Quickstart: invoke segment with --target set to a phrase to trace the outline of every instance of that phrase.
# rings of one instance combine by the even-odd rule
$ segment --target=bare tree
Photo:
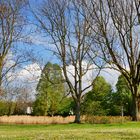
[[[140,49],[139,38],[140,34],[139,19],[139,11],[138,13],[139,5],[139,1],[135,0],[98,0],[100,1],[94,0],[88,0],[90,1],[83,0],[83,6],[85,6],[85,9],[89,11],[90,16],[92,17],[91,24],[90,24],[92,28],[93,34],[96,34],[96,44],[101,48],[102,52],[103,59],[113,68],[121,73],[126,79],[128,83],[128,85],[131,91],[133,99],[133,111],[132,109],[133,115],[133,120],[137,121],[139,119],[140,111],[139,105],[140,101]]]
[[[15,94],[17,95],[14,101],[15,101],[15,105],[14,112],[12,113],[20,115],[18,114],[26,114],[27,112],[27,107],[30,107],[32,103],[32,96],[31,98],[32,94],[32,91],[30,90],[30,86],[26,85],[28,86],[24,85],[26,86],[23,85],[22,87],[22,84],[20,88],[20,86],[15,88],[14,94]]]
[[[138,22],[139,24],[140,22],[140,1],[138,0],[134,0],[134,2],[137,14]]]
[[[52,45],[52,50],[57,57],[58,57],[61,62],[63,74],[70,91],[69,92],[73,98],[75,102],[76,106],[75,117],[75,121],[76,123],[80,123],[80,107],[82,100],[83,96],[88,89],[92,86],[92,82],[91,82],[87,85],[86,86],[84,82],[83,84],[83,79],[90,70],[93,70],[93,66],[95,69],[97,53],[91,46],[93,45],[93,41],[91,37],[91,29],[89,25],[88,20],[86,20],[87,16],[89,19],[88,15],[80,6],[77,1],[61,0],[46,0],[43,4],[43,5],[39,10],[38,12],[34,14],[39,23],[39,25],[42,30],[44,35],[49,41]],[[93,53],[92,58],[91,60],[91,55],[90,55],[91,51]],[[86,19],[83,15],[82,14],[86,15]]]
[[[7,79],[8,75],[7,77],[8,72],[12,70],[17,65],[26,60],[23,60],[23,58],[21,62],[21,56],[18,55],[17,57],[15,56],[14,55],[12,61],[13,62],[9,61],[8,55],[10,54],[14,54],[14,47],[15,47],[17,42],[22,40],[22,35],[25,22],[24,19],[22,11],[23,13],[23,8],[26,4],[25,0],[9,0],[5,1],[0,1],[0,89],[2,93],[2,86],[4,79]],[[16,57],[16,59],[14,58]]]

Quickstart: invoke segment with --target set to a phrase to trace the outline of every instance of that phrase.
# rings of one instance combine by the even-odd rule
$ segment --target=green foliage
[[[81,110],[82,114],[103,116],[106,115],[116,116],[121,115],[122,111],[122,105],[123,107],[123,111],[124,115],[131,115],[131,111],[132,97],[126,81],[124,77],[123,76],[119,76],[118,81],[116,85],[116,92],[112,92],[111,85],[107,83],[103,77],[99,76],[94,80],[93,89],[89,92],[85,94],[84,99],[81,106]],[[34,109],[34,115],[51,115],[49,116],[58,115],[66,116],[70,114],[70,110],[74,110],[74,105],[75,107],[74,101],[70,98],[64,98],[62,101],[64,90],[64,86],[62,81],[63,81],[61,70],[59,66],[55,64],[48,63],[45,67],[42,73],[40,80],[38,84],[37,89],[38,94],[37,95],[35,103],[34,101],[34,106],[33,111]]]
[[[59,110],[58,114],[64,116],[72,115],[73,114],[69,114],[72,112],[69,112],[74,110],[74,108],[75,104],[72,98],[69,97],[68,99],[68,97],[63,99],[59,108]]]
[[[36,97],[36,101],[34,103],[33,109],[34,113],[32,114],[37,115],[49,115],[53,116],[53,115],[57,114],[59,108],[60,102],[63,96],[64,91],[64,87],[63,82],[62,73],[60,68],[59,65],[55,64],[47,63],[42,72],[41,77],[37,86],[37,93],[38,93]]]
[[[2,101],[0,101],[0,116],[5,115],[7,115],[8,111],[8,108],[6,102]]]
[[[14,114],[15,108],[15,102],[2,100],[0,102],[0,116],[7,115],[9,116],[10,115]]]
[[[106,115],[117,116],[122,115],[122,114],[126,116],[126,115],[130,116],[131,115],[132,99],[131,93],[128,87],[126,79],[121,75],[120,75],[118,79],[118,81],[116,85],[116,92],[111,92],[113,93],[108,94],[107,98],[106,96],[107,100],[106,105],[105,104],[107,111],[108,109],[108,114]]]
[[[89,92],[85,95],[83,104],[82,105],[82,113],[84,114],[99,115],[106,115],[107,113],[107,111],[105,107],[106,107],[106,102],[107,98],[106,98],[109,93],[110,95],[111,89],[111,88],[110,84],[107,83],[103,77],[100,76],[98,77],[94,80],[93,88],[92,91]]]
[[[131,92],[128,86],[126,79],[121,75],[120,75],[118,79],[118,81],[116,85],[116,89],[117,89],[116,93],[114,93],[114,100],[115,104],[119,106],[123,106],[124,110],[124,115],[131,115],[132,105],[132,97]]]
[[[84,110],[83,114],[87,114],[96,115],[100,115],[98,116],[102,115],[106,115],[105,111],[102,107],[101,105],[101,101],[90,101],[88,102],[87,100],[86,104],[85,102],[83,106]]]
[[[44,95],[46,94],[42,95],[37,95],[36,100],[33,105],[33,114],[39,116],[39,115],[44,116],[42,115],[47,115],[47,109],[48,111],[47,104],[47,97]]]
[[[111,85],[107,83],[105,79],[101,76],[98,76],[94,81],[93,86],[93,90],[92,88],[93,93],[93,97],[91,97],[95,100],[103,100],[106,95],[111,92],[112,88],[111,90]]]

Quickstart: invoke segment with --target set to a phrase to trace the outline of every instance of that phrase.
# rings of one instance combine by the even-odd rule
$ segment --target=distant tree
[[[63,81],[62,72],[59,66],[59,65],[48,62],[44,68],[42,72],[41,77],[37,86],[37,92],[36,101],[34,102],[34,106],[33,110],[35,115],[49,115],[53,116],[53,115],[57,114],[60,104],[60,102],[64,94],[64,86]]]
[[[0,116],[7,115],[8,113],[8,107],[6,102],[4,101],[0,101]]]
[[[15,105],[13,114],[23,115],[27,114],[27,108],[29,105],[30,107],[32,103],[31,99],[31,95],[30,92],[31,92],[28,86],[23,87],[25,86],[21,87],[19,87],[13,91],[17,96],[16,97],[14,100],[13,106],[14,104],[14,107]],[[11,113],[10,113],[12,109],[11,106],[12,108],[12,103],[10,108],[10,102],[9,104],[9,115],[11,115]]]
[[[92,91],[88,92],[85,96],[84,101],[82,105],[83,107],[82,109],[84,114],[100,115],[106,115],[107,113],[107,107],[106,109],[107,99],[108,95],[111,93],[112,89],[110,84],[108,84],[102,76],[98,76],[94,81],[94,83]]]
[[[131,112],[132,108],[132,97],[131,92],[128,85],[127,81],[123,75],[120,75],[118,79],[118,81],[116,85],[116,90],[117,90],[115,94],[114,92],[114,99],[117,105],[119,105],[121,110],[121,114],[122,116],[125,115],[132,115],[132,110]]]

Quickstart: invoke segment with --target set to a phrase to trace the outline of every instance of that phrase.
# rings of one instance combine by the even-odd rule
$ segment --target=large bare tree
[[[8,78],[8,72],[12,70],[17,65],[26,60],[21,60],[21,56],[19,55],[17,55],[15,56],[15,51],[16,53],[17,51],[15,48],[17,42],[22,40],[23,36],[22,36],[23,34],[21,33],[26,32],[22,29],[24,29],[25,20],[23,12],[23,8],[25,7],[26,3],[26,1],[24,0],[5,0],[7,1],[2,0],[1,2],[0,0],[0,89],[2,94],[2,85],[4,80]],[[12,55],[14,55],[14,56],[10,57],[13,59],[8,59],[10,58],[8,57]]]
[[[76,123],[80,123],[80,107],[82,100],[83,96],[88,89],[92,86],[92,82],[90,82],[90,80],[88,85],[84,85],[86,84],[82,82],[88,71],[93,70],[93,69],[98,62],[99,61],[95,61],[97,57],[97,53],[92,46],[93,44],[93,40],[91,36],[91,29],[89,25],[88,20],[85,18],[90,18],[86,12],[82,8],[77,1],[61,0],[45,0],[38,12],[34,13],[34,14],[36,18],[39,23],[40,28],[42,29],[43,33],[46,38],[46,40],[50,40],[48,42],[52,44],[52,51],[54,52],[61,62],[63,74],[70,91],[70,93],[74,100],[76,105],[75,116],[75,121]],[[101,65],[100,63],[98,66],[100,67]],[[91,58],[91,54],[92,52],[92,56]],[[85,16],[82,15],[87,15]]]
[[[97,0],[88,0],[90,1],[82,0],[82,4],[89,13],[92,18],[91,23],[93,34],[96,34],[96,43],[100,48],[102,51],[102,56],[105,61],[113,68],[121,73],[126,79],[128,83],[128,85],[131,91],[133,99],[133,111],[132,109],[133,115],[133,120],[137,121],[139,119],[140,115],[140,37],[139,16],[139,8],[140,2],[136,0]]]

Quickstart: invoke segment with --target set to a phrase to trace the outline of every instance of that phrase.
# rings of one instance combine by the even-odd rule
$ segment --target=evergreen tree
[[[108,111],[106,107],[107,102],[108,98],[108,96],[111,92],[112,91],[110,83],[109,85],[102,76],[98,76],[94,81],[93,89],[85,95],[84,101],[82,106],[82,110],[84,114],[99,115],[105,115],[109,112]]]
[[[41,77],[37,86],[37,93],[36,100],[34,104],[34,108],[33,108],[35,116],[36,115],[49,115],[53,116],[53,115],[57,114],[60,104],[60,102],[63,96],[64,92],[64,87],[62,74],[61,69],[59,66],[59,65],[48,62],[44,68],[42,72]]]
[[[117,90],[115,94],[114,95],[114,100],[115,104],[119,106],[120,110],[121,113],[119,114],[124,115],[132,115],[132,111],[131,113],[132,107],[132,97],[131,92],[129,88],[128,84],[124,76],[122,75],[120,75],[118,79],[118,81],[116,85],[116,90]]]

